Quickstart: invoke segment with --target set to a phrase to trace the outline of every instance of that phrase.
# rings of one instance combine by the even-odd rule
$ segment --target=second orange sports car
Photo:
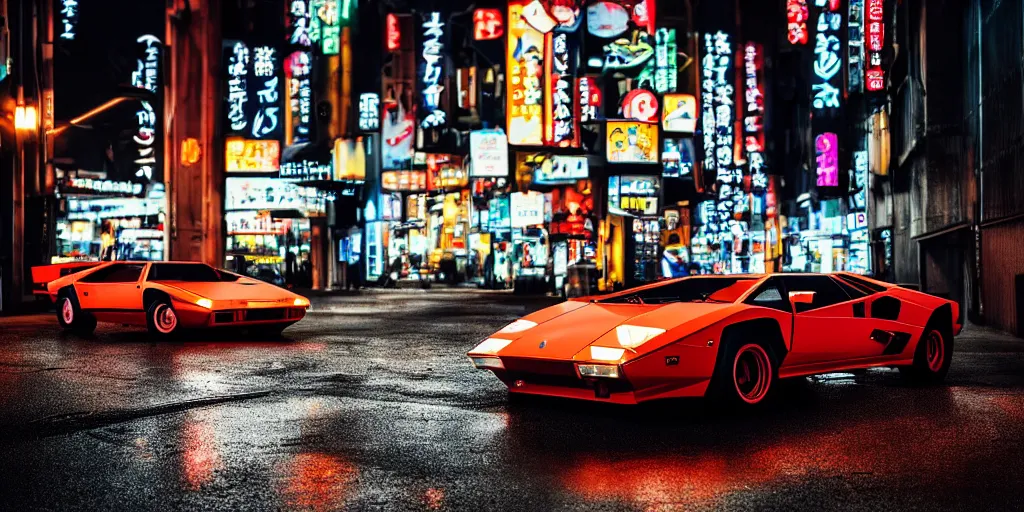
[[[90,266],[72,266],[70,273],[41,266],[32,270],[37,280],[63,275],[50,281],[36,283],[57,305],[57,320],[63,328],[82,334],[92,333],[98,321],[145,326],[155,335],[169,336],[187,328],[240,327],[258,328],[261,335],[278,335],[287,327],[303,318],[310,304],[306,298],[276,286],[199,263],[185,262],[108,262]]]
[[[513,393],[543,395],[622,403],[633,403],[671,397],[712,396],[741,405],[756,405],[768,397],[778,379],[881,366],[896,366],[908,377],[922,382],[943,380],[951,362],[954,335],[960,333],[959,308],[955,302],[848,273],[689,277],[649,285],[598,298],[575,299],[538,311],[512,323],[469,350],[468,355],[475,367],[492,371]]]

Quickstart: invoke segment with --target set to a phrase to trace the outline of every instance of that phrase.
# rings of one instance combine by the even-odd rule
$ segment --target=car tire
[[[733,338],[725,341],[720,354],[706,395],[715,402],[711,405],[746,409],[760,407],[769,401],[778,383],[778,361],[769,344],[754,340]]]
[[[916,348],[912,365],[899,368],[902,376],[912,383],[921,384],[932,384],[941,383],[947,375],[951,362],[953,351],[953,337],[950,331],[929,326],[925,330]]]
[[[180,319],[169,300],[165,299],[160,299],[153,302],[149,307],[146,314],[147,326],[150,334],[163,338],[169,338],[181,331]]]
[[[93,334],[97,323],[95,317],[81,309],[73,289],[60,294],[57,301],[57,307],[56,314],[59,324],[65,331],[69,331],[82,336],[87,336]]]

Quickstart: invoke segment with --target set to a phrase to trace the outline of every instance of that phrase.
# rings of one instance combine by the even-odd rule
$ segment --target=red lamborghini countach
[[[62,328],[81,334],[92,333],[98,321],[145,326],[155,335],[170,336],[186,328],[241,327],[255,329],[262,335],[273,336],[304,317],[310,304],[306,298],[276,286],[199,263],[187,262],[118,262],[54,265],[33,268],[33,277],[37,290],[49,296],[57,306],[57,319]]]
[[[960,334],[959,306],[955,302],[849,273],[793,274],[688,277],[640,287],[601,297],[569,300],[512,322],[467,353],[475,367],[492,371],[514,393],[554,396],[629,404],[672,397],[710,396],[743,406],[762,403],[780,379],[872,367],[898,367],[905,377],[921,382],[943,381],[951,362],[954,335]]]

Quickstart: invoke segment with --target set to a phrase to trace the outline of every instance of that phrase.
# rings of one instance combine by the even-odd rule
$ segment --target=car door
[[[788,292],[814,292],[814,301],[810,304],[796,304],[794,312],[792,347],[785,366],[823,365],[868,357],[879,354],[878,344],[870,340],[870,325],[858,311],[863,311],[863,299],[854,300],[843,288],[827,275],[793,275],[781,277]]]
[[[115,263],[90,274],[78,280],[75,285],[81,309],[104,313],[129,313],[142,312],[142,302],[141,277],[147,264],[135,263]]]

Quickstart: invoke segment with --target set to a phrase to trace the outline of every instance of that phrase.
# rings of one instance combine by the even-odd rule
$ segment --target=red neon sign
[[[475,10],[473,15],[474,27],[474,39],[479,41],[484,40],[492,40],[500,38],[503,34],[503,23],[502,14],[499,9],[483,8]]]
[[[882,68],[881,53],[884,47],[884,0],[867,0],[865,40],[866,39],[867,56],[865,70],[865,80],[866,88],[870,91],[878,91],[885,88],[885,74]]]
[[[401,34],[398,17],[393,14],[388,14],[386,18],[386,47],[388,51],[393,52],[399,50],[401,45]]]
[[[787,36],[790,43],[794,45],[798,44],[802,45],[807,43],[809,38],[807,23],[809,15],[806,0],[787,0],[787,14],[788,28]]]

